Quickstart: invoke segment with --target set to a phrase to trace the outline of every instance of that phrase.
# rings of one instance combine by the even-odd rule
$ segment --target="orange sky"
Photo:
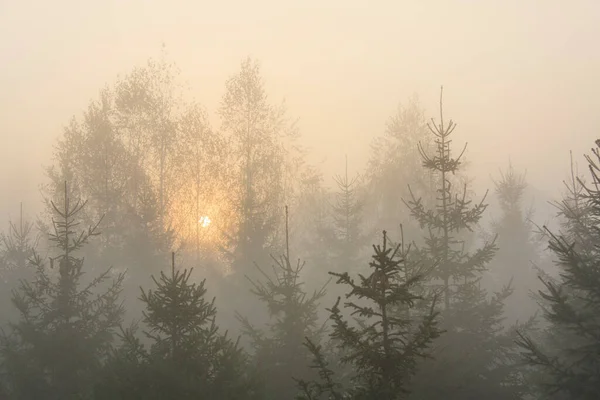
[[[588,150],[600,132],[600,54],[595,43],[600,35],[600,2],[591,0],[460,1],[456,0],[389,1],[315,0],[293,1],[224,1],[58,0],[52,1],[0,0],[0,134],[3,140],[0,149],[0,212],[16,212],[20,200],[37,207],[37,187],[42,178],[41,165],[48,163],[52,143],[73,114],[79,115],[102,86],[159,52],[164,41],[171,59],[178,64],[193,96],[213,112],[217,108],[226,78],[238,70],[241,59],[248,55],[261,59],[269,93],[274,102],[286,97],[290,115],[298,118],[305,143],[312,147],[311,160],[326,160],[323,165],[328,175],[341,171],[345,152],[356,169],[361,169],[368,155],[366,148],[374,136],[379,135],[399,102],[417,92],[427,109],[435,112],[441,83],[445,88],[445,114],[459,123],[454,141],[470,143],[469,157],[478,187],[490,187],[489,175],[506,165],[510,157],[517,168],[527,168],[529,180],[542,189],[552,193],[567,172],[569,148],[579,155]]]

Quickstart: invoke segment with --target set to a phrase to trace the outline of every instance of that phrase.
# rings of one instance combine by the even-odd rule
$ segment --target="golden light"
[[[209,217],[207,216],[202,216],[199,220],[198,222],[200,223],[202,228],[206,228],[210,225],[211,221]]]
[[[238,223],[238,219],[235,207],[231,203],[231,194],[222,182],[215,180],[208,180],[198,191],[196,185],[183,185],[181,190],[173,194],[169,206],[169,223],[175,234],[173,247],[179,249],[194,262],[198,262],[197,257],[218,261],[218,265],[223,265],[223,273],[226,273],[227,255],[222,249],[228,249],[229,241],[229,233],[234,233]]]

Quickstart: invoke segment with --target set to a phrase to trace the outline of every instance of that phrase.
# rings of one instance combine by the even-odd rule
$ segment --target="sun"
[[[211,223],[211,221],[209,217],[207,216],[202,216],[199,220],[198,222],[201,226],[203,228],[208,228]]]
[[[228,237],[226,233],[234,230],[237,223],[237,217],[230,203],[229,194],[222,190],[218,182],[207,182],[206,188],[200,192],[200,196],[193,189],[197,189],[193,186],[189,187],[185,186],[182,190],[173,196],[168,214],[174,235],[174,245],[190,253],[199,253],[216,258],[221,256],[224,248],[228,246]]]

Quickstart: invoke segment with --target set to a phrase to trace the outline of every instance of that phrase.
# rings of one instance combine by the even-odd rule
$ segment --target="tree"
[[[419,147],[425,168],[437,175],[437,201],[434,207],[428,208],[422,199],[416,197],[414,192],[406,203],[415,219],[425,231],[424,245],[418,248],[414,255],[427,265],[434,266],[429,277],[429,286],[440,289],[443,297],[442,319],[441,326],[447,333],[435,342],[434,362],[424,361],[420,372],[414,382],[414,398],[434,398],[442,396],[452,399],[511,398],[519,395],[523,390],[518,371],[510,365],[518,356],[513,341],[515,335],[514,329],[504,333],[502,323],[504,302],[513,290],[508,286],[489,297],[480,285],[481,274],[492,260],[497,249],[494,241],[484,243],[482,247],[470,249],[473,245],[464,241],[464,232],[472,231],[486,210],[485,197],[478,203],[474,203],[467,194],[467,185],[457,192],[449,178],[460,169],[462,156],[466,148],[456,157],[452,157],[450,137],[456,126],[452,120],[446,124],[443,117],[442,104],[442,95],[440,95],[440,123],[428,126],[435,140],[436,152],[431,157],[423,146]]]
[[[305,255],[304,259],[309,267],[306,273],[306,282],[321,282],[327,279],[327,271],[321,267],[333,264],[333,257],[332,244],[335,239],[335,234],[330,207],[330,193],[324,185],[322,173],[316,169],[308,169],[304,174],[301,181],[302,185],[298,201],[297,217],[299,234],[297,236],[297,245],[300,253]]]
[[[129,176],[130,167],[127,152],[122,142],[119,131],[114,122],[115,117],[114,94],[108,87],[100,92],[99,100],[92,100],[83,116],[80,132],[80,143],[76,152],[78,182],[90,200],[91,211],[103,216],[103,240],[105,244],[112,243],[121,239],[112,237],[118,234],[122,228],[119,224],[123,210]]]
[[[600,216],[600,152],[598,147],[592,149],[593,156],[586,156],[592,181],[591,185],[585,184],[583,180],[573,175],[572,186],[567,185],[569,192],[560,206],[561,212],[565,220],[563,225],[564,231],[556,235],[547,230],[550,238],[549,247],[556,257],[560,275],[555,279],[540,278],[545,287],[540,293],[545,318],[550,327],[542,337],[543,341],[535,340],[529,335],[521,333],[518,343],[522,347],[524,360],[539,372],[538,378],[542,390],[540,396],[545,399],[597,399],[600,395],[600,382],[599,378],[600,330],[600,275],[597,268],[599,259],[598,244],[599,237],[598,223]],[[600,140],[595,144],[600,147]]]
[[[240,348],[224,334],[220,333],[215,321],[217,311],[213,301],[205,300],[206,291],[204,279],[198,284],[190,281],[192,269],[175,270],[175,256],[173,252],[171,271],[168,275],[161,271],[159,280],[152,277],[157,288],[146,291],[142,289],[140,300],[146,305],[143,322],[148,327],[144,334],[150,341],[150,349],[145,348],[135,334],[134,329],[122,329],[123,345],[112,354],[104,375],[102,384],[97,386],[96,399],[163,399],[167,398],[188,399],[206,398],[211,399],[225,399],[254,398],[256,389],[246,364],[246,357]]]
[[[408,215],[399,198],[406,198],[410,195],[406,188],[409,182],[417,197],[422,197],[428,201],[434,178],[428,171],[421,168],[421,160],[416,153],[419,142],[426,149],[432,148],[433,142],[428,134],[427,123],[424,111],[417,96],[413,95],[408,100],[406,104],[399,104],[396,112],[387,122],[384,135],[375,139],[371,146],[371,155],[368,162],[368,171],[366,176],[371,195],[367,209],[369,213],[368,218],[377,221],[376,226],[383,226],[389,231],[398,229],[397,225],[389,226],[391,221],[404,221]],[[411,226],[404,226],[409,228],[407,232],[412,231]]]
[[[201,256],[214,258],[218,249],[212,247],[219,242],[213,233],[215,224],[218,230],[226,230],[230,227],[224,224],[232,218],[227,213],[226,191],[222,188],[225,175],[223,167],[227,150],[226,143],[221,136],[211,129],[205,109],[194,103],[187,108],[179,124],[178,157],[179,165],[177,174],[183,183],[176,197],[174,215],[180,238],[187,244],[194,254],[195,263],[200,266]],[[202,265],[210,260],[204,259]]]
[[[7,234],[0,235],[1,247],[1,257],[3,264],[2,279],[5,283],[10,281],[15,282],[15,277],[10,275],[15,275],[18,277],[26,277],[25,271],[29,266],[29,260],[33,255],[37,246],[39,238],[33,234],[34,224],[30,221],[25,219],[23,212],[23,205],[21,202],[20,207],[20,213],[18,222],[9,221],[9,229]]]
[[[360,320],[358,326],[353,326],[345,319],[340,308],[340,297],[329,311],[334,325],[330,336],[336,346],[344,355],[341,360],[343,364],[349,364],[353,369],[352,388],[342,388],[335,382],[334,371],[330,368],[319,347],[308,338],[306,344],[315,357],[315,368],[319,369],[321,380],[309,382],[300,380],[299,384],[304,393],[303,399],[399,399],[408,397],[411,378],[415,373],[418,359],[428,356],[431,343],[442,333],[437,327],[436,298],[427,299],[412,292],[427,272],[423,265],[414,265],[407,257],[410,245],[405,248],[403,243],[391,247],[385,231],[382,245],[373,246],[374,254],[370,263],[371,273],[367,275],[359,274],[358,283],[347,272],[341,273],[329,272],[337,278],[337,282],[350,288],[345,298],[356,298],[343,304]],[[428,312],[420,317],[407,313],[417,302],[429,302]]]
[[[254,327],[247,318],[238,313],[238,318],[242,322],[245,334],[251,339],[251,343],[255,351],[254,361],[260,372],[266,379],[266,387],[267,399],[292,399],[298,391],[293,377],[307,378],[311,375],[309,366],[310,354],[303,345],[304,338],[309,337],[318,344],[321,333],[318,323],[318,302],[325,294],[325,288],[315,291],[309,297],[304,289],[300,277],[304,264],[299,261],[293,266],[290,258],[289,243],[286,238],[286,252],[279,259],[272,257],[276,264],[271,277],[256,264],[257,269],[264,276],[265,282],[257,282],[250,280],[253,286],[252,292],[267,308],[270,320],[268,333]],[[286,223],[288,219],[288,212],[286,206]]]
[[[77,234],[78,217],[87,203],[80,201],[72,202],[65,182],[64,187],[64,203],[60,206],[52,202],[54,213],[53,223],[54,231],[50,238],[59,254],[50,258],[50,270],[39,255],[35,254],[31,260],[36,270],[35,279],[29,282],[24,281],[19,290],[14,292],[12,300],[20,315],[20,321],[11,325],[11,334],[2,336],[2,350],[4,358],[4,366],[12,396],[17,399],[73,399],[90,398],[102,361],[110,345],[114,330],[120,325],[123,309],[118,301],[123,275],[117,275],[107,287],[102,290],[102,284],[111,277],[110,269],[86,283],[82,279],[84,275],[84,261],[76,255],[88,242],[91,238],[98,235],[97,225]]]
[[[116,96],[115,105],[118,112],[116,124],[124,135],[124,142],[134,165],[138,165],[142,169],[130,171],[132,180],[129,192],[132,204],[136,207],[141,187],[148,176],[157,199],[159,225],[163,231],[167,229],[170,221],[168,220],[172,197],[179,187],[180,182],[177,178],[176,171],[178,132],[176,127],[181,113],[182,103],[176,80],[177,70],[173,64],[167,62],[164,48],[160,60],[149,59],[145,67],[138,67],[117,83],[115,90]]]
[[[48,178],[48,182],[42,185],[41,189],[44,195],[45,211],[45,216],[50,219],[54,211],[52,202],[59,204],[63,202],[65,197],[78,198],[81,191],[77,171],[79,163],[77,159],[79,153],[80,145],[82,141],[81,124],[73,117],[68,125],[64,128],[62,136],[57,141],[54,147],[53,158],[53,163],[44,169]],[[70,182],[68,187],[69,193],[64,194],[64,182]],[[50,231],[51,227],[46,225],[45,230]],[[81,215],[81,219],[85,219],[85,215]],[[82,212],[87,211],[83,208]]]
[[[492,229],[497,236],[496,242],[499,249],[490,264],[489,269],[495,279],[495,290],[501,290],[503,284],[501,280],[507,281],[512,278],[514,292],[506,301],[505,306],[508,322],[525,321],[532,317],[537,311],[537,307],[530,294],[531,290],[535,287],[537,280],[536,272],[534,266],[540,264],[539,247],[540,243],[534,235],[534,227],[531,221],[532,211],[525,213],[523,206],[523,198],[527,185],[524,174],[518,174],[510,164],[508,169],[502,173],[499,181],[494,181],[496,195],[499,201],[501,213],[500,219],[492,223]]]
[[[14,307],[8,308],[10,301],[11,290],[18,285],[21,280],[28,280],[32,278],[34,271],[29,262],[38,247],[39,235],[34,235],[33,231],[34,225],[31,221],[25,219],[23,212],[23,205],[21,202],[20,209],[20,215],[17,223],[10,221],[8,233],[0,235],[0,258],[2,265],[1,275],[0,276],[2,288],[0,292],[3,296],[2,306],[3,315],[7,316],[14,311]]]
[[[265,262],[268,250],[280,245],[278,231],[280,220],[278,206],[283,203],[290,194],[286,189],[290,184],[289,176],[299,162],[297,153],[293,144],[298,133],[286,123],[283,108],[278,109],[268,103],[258,63],[249,58],[242,62],[240,72],[226,81],[226,92],[222,100],[219,112],[222,123],[222,131],[227,134],[231,144],[230,152],[231,160],[228,194],[231,199],[237,222],[232,233],[228,237],[227,253],[232,263],[232,272],[240,276],[244,275],[243,268],[250,262]]]
[[[169,227],[172,211],[169,206],[179,183],[175,173],[176,141],[166,146],[167,137],[173,140],[172,132],[178,121],[177,109],[178,105],[172,68],[163,59],[158,62],[150,60],[145,68],[138,68],[113,86],[101,90],[98,98],[92,100],[82,116],[72,120],[55,146],[53,164],[47,169],[48,181],[43,189],[47,214],[53,214],[51,201],[58,203],[63,201],[61,188],[64,181],[69,181],[69,197],[87,198],[88,204],[79,217],[84,224],[93,224],[102,216],[100,228],[104,234],[86,247],[83,254],[90,264],[112,265],[118,271],[128,271],[124,284],[126,292],[133,285],[137,286],[164,266],[166,259],[161,261],[174,244],[174,233]],[[127,302],[127,313],[135,310],[136,304]],[[51,231],[51,227],[46,225],[44,230]],[[168,132],[161,132],[166,127]]]
[[[363,211],[365,204],[364,198],[359,191],[359,175],[352,179],[348,179],[348,166],[346,157],[345,171],[344,175],[338,175],[334,178],[339,190],[335,193],[335,202],[332,206],[333,221],[335,236],[331,244],[334,250],[333,256],[336,270],[347,269],[351,269],[357,266],[360,253],[367,243],[369,237],[363,231]]]

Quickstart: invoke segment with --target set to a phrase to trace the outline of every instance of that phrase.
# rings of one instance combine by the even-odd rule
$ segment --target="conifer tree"
[[[497,236],[498,250],[488,268],[494,279],[494,290],[501,290],[506,281],[512,280],[513,293],[505,302],[507,322],[526,321],[536,313],[537,307],[531,295],[532,291],[538,282],[535,267],[540,262],[539,249],[540,243],[534,233],[534,227],[531,221],[532,215],[532,210],[524,210],[523,199],[527,185],[524,174],[518,174],[510,163],[507,169],[495,183],[495,191],[499,202],[501,213],[500,218],[492,223],[492,230]]]
[[[33,254],[37,246],[39,240],[39,236],[34,236],[33,232],[34,224],[30,221],[25,219],[23,212],[23,205],[21,202],[20,209],[20,214],[18,222],[9,221],[9,229],[7,234],[0,235],[0,240],[1,250],[0,257],[3,263],[2,276],[3,283],[16,283],[19,279],[27,276],[25,270],[29,269],[29,261]]]
[[[333,246],[335,270],[344,269],[351,269],[357,266],[360,253],[367,243],[368,237],[364,232],[363,219],[363,211],[365,205],[364,198],[360,193],[359,176],[350,179],[348,176],[348,161],[346,156],[345,170],[344,175],[338,175],[334,177],[338,190],[335,194],[335,201],[332,206],[333,222],[335,234],[332,244]]]
[[[103,399],[164,399],[168,398],[187,399],[253,399],[256,395],[256,388],[246,364],[246,358],[238,344],[219,331],[215,319],[217,311],[213,301],[206,301],[205,279],[199,283],[191,282],[192,269],[176,270],[175,265],[175,254],[173,253],[170,274],[161,271],[159,279],[153,278],[155,289],[142,290],[140,299],[146,307],[143,315],[144,333],[151,345],[147,349],[135,333],[135,328],[122,330],[123,345],[113,353],[107,366],[102,384],[97,387],[96,398]]]
[[[77,233],[78,219],[87,202],[71,201],[66,182],[64,188],[64,201],[62,205],[52,202],[54,213],[53,222],[54,232],[49,239],[55,244],[56,256],[50,257],[49,267],[38,254],[34,254],[31,261],[36,271],[33,281],[23,281],[21,288],[13,293],[13,302],[20,315],[20,321],[11,325],[11,332],[2,337],[4,364],[12,397],[16,399],[81,399],[90,398],[103,359],[109,347],[114,330],[120,326],[123,310],[118,300],[123,275],[117,275],[108,287],[101,287],[111,276],[110,268],[95,278],[84,281],[84,260],[76,256],[91,238],[98,235],[97,225]]]
[[[329,273],[337,278],[337,283],[349,287],[344,305],[359,321],[358,327],[349,323],[340,309],[341,297],[329,311],[333,326],[330,337],[342,355],[341,362],[352,368],[351,387],[341,385],[335,378],[335,373],[322,352],[321,348],[308,339],[306,344],[315,357],[314,368],[320,371],[320,380],[309,382],[300,380],[299,385],[303,392],[301,399],[352,399],[377,400],[405,399],[409,394],[411,380],[416,371],[418,359],[428,357],[432,341],[442,333],[437,326],[436,297],[426,298],[414,292],[427,272],[424,264],[416,265],[408,256],[410,246],[405,247],[403,242],[392,247],[384,230],[382,245],[373,246],[374,254],[370,263],[370,275],[359,274],[357,282],[347,273]],[[425,314],[410,313],[417,303],[428,302]]]
[[[547,230],[549,237],[549,248],[556,257],[560,276],[553,278],[541,277],[545,288],[540,291],[541,305],[549,327],[541,337],[536,340],[529,335],[521,334],[518,343],[522,348],[525,361],[538,372],[537,378],[541,388],[540,399],[597,399],[600,395],[600,356],[600,274],[598,268],[599,253],[597,244],[600,239],[598,224],[600,214],[600,141],[596,141],[597,148],[592,149],[592,156],[586,156],[591,177],[591,184],[587,184],[580,178],[573,177],[567,196],[559,206],[564,220],[562,233],[554,234]]]
[[[31,221],[25,219],[23,212],[23,205],[21,202],[20,209],[20,214],[18,222],[9,221],[9,232],[0,235],[0,261],[2,265],[0,273],[0,295],[2,298],[0,307],[5,318],[11,315],[15,309],[11,305],[10,297],[13,288],[18,287],[19,283],[22,279],[29,280],[33,277],[34,270],[29,261],[38,247],[39,235],[34,235],[33,231],[34,225]]]
[[[569,180],[563,182],[565,188],[562,199],[553,203],[557,211],[557,216],[560,223],[560,235],[566,238],[575,245],[578,251],[583,251],[587,252],[595,250],[595,244],[593,240],[594,221],[593,216],[593,207],[589,200],[589,193],[585,177],[581,176],[571,153],[570,156],[571,163]],[[552,235],[548,235],[549,240]]]
[[[306,255],[305,259],[310,268],[306,274],[311,277],[306,281],[316,280],[320,282],[327,278],[327,271],[317,269],[318,266],[331,265],[333,256],[332,243],[335,238],[334,228],[331,219],[331,214],[328,201],[330,194],[324,185],[321,172],[317,170],[308,170],[303,177],[301,191],[298,203],[298,219],[300,223],[300,230],[299,251]]]
[[[419,147],[425,168],[437,175],[437,205],[429,210],[422,200],[414,195],[406,203],[414,217],[425,231],[425,243],[414,255],[427,264],[433,266],[428,285],[439,288],[443,297],[442,319],[441,326],[447,332],[435,344],[434,362],[425,361],[414,383],[414,399],[443,397],[460,400],[488,398],[506,399],[519,395],[522,389],[520,378],[515,368],[508,367],[518,355],[512,339],[516,336],[514,330],[503,332],[503,303],[513,290],[508,285],[491,296],[480,286],[481,275],[493,258],[497,249],[494,241],[484,243],[482,247],[471,249],[472,245],[461,238],[475,227],[486,209],[485,197],[477,204],[468,197],[467,185],[455,190],[449,178],[461,168],[461,158],[467,146],[454,158],[451,153],[451,135],[456,126],[452,120],[447,123],[443,119],[442,98],[440,94],[440,123],[428,125],[435,139],[436,153],[430,156],[424,147]]]
[[[238,315],[246,334],[250,339],[255,352],[253,360],[265,380],[266,399],[293,399],[298,391],[294,378],[311,378],[310,353],[303,344],[305,336],[311,338],[315,343],[319,342],[322,328],[318,327],[318,302],[325,294],[325,286],[308,296],[303,286],[301,275],[304,264],[299,260],[293,266],[289,249],[289,238],[286,238],[286,252],[279,259],[272,257],[275,263],[272,276],[264,272],[256,263],[256,267],[265,280],[261,282],[250,281],[253,286],[252,292],[267,308],[270,320],[267,332],[255,328],[246,317]],[[288,211],[286,205],[286,222],[288,218]],[[286,232],[289,228],[286,223]]]

